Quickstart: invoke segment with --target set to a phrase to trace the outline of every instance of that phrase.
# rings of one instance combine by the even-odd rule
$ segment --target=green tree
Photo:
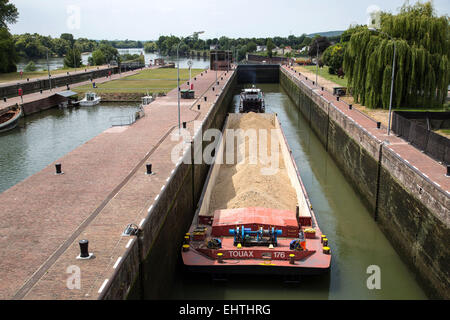
[[[257,50],[257,46],[255,42],[251,41],[247,44],[248,53],[249,52],[255,52]]]
[[[15,49],[14,37],[10,34],[7,24],[12,24],[16,22],[18,17],[18,12],[16,7],[7,0],[0,0],[0,73],[13,72],[17,71],[16,63],[18,62],[18,56]]]
[[[331,45],[330,40],[329,42],[328,38],[320,36],[316,36],[318,37],[315,37],[310,45],[309,51],[308,53],[310,57],[316,57],[317,55],[317,50],[319,50],[319,56]]]
[[[76,68],[81,66],[82,59],[81,58],[81,53],[79,49],[75,47],[76,48],[69,48],[67,52],[66,56],[64,59],[64,66],[67,67],[72,68]]]
[[[25,66],[24,71],[27,72],[31,72],[36,71],[36,66],[34,62],[32,61],[31,61]]]
[[[148,42],[146,43],[145,43],[144,47],[144,51],[147,53],[152,53],[158,50],[157,44],[154,42]]]
[[[18,11],[14,4],[10,3],[9,4],[9,0],[0,0],[0,28],[8,28],[6,24],[13,24],[17,22],[18,16],[19,16]]]
[[[449,32],[449,20],[447,16],[439,17],[435,15],[431,2],[423,3],[418,2],[414,5],[405,4],[400,10],[399,14],[381,13],[381,32],[371,32],[366,28],[352,34],[344,56],[344,69],[348,79],[349,86],[356,101],[371,108],[389,108],[391,79],[394,42],[397,50],[393,103],[394,107],[406,106],[411,107],[428,107],[442,106],[447,96],[447,89],[449,82],[449,51],[450,47]],[[389,34],[393,39],[388,38],[384,33]]]
[[[18,62],[18,56],[15,49],[14,41],[12,36],[9,32],[7,28],[0,28],[0,73],[4,73],[13,72],[17,71],[16,63]]]
[[[97,49],[92,53],[92,57],[90,57],[89,62],[92,65],[102,65],[106,63],[106,59],[105,55],[102,50],[98,49]]]
[[[338,43],[338,44],[328,47],[324,52],[322,58],[324,64],[330,67],[329,68],[328,70],[330,74],[337,74],[338,70],[342,68],[343,64],[345,49],[345,48],[344,44]]]
[[[68,33],[64,33],[60,35],[60,39],[62,39],[68,41],[70,45],[70,47],[74,47],[73,46],[75,42],[73,35]]]
[[[273,43],[272,39],[269,38],[266,43],[267,49],[267,53],[268,57],[272,58],[273,54],[273,51],[272,51],[275,47],[274,43]]]

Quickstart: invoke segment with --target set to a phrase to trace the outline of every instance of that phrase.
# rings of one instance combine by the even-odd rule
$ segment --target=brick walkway
[[[162,190],[175,166],[170,159],[170,153],[176,142],[171,141],[169,134],[178,126],[177,93],[175,88],[166,97],[162,97],[145,107],[146,116],[131,126],[111,128],[55,162],[62,164],[63,175],[55,175],[54,163],[38,173],[0,194],[0,299],[94,299],[98,297],[101,286],[114,270],[116,263],[125,251],[130,238],[120,236],[127,224],[133,223],[139,225],[146,216],[148,209]],[[213,92],[211,88],[215,81],[215,72],[209,72],[193,81],[197,96],[206,95],[209,100],[181,100],[181,119],[187,122],[204,119],[221,89],[225,85],[232,73],[218,72],[224,78]],[[68,290],[66,283],[68,277],[67,268],[74,265],[81,267],[81,290]],[[79,252],[78,240],[86,238],[90,241],[89,249],[97,256],[94,260],[82,261],[75,259]],[[152,163],[156,176],[145,175],[147,162]],[[188,128],[192,133],[194,124],[188,123]],[[201,104],[201,110],[197,111],[197,104]]]
[[[321,88],[313,84],[314,79],[308,78],[307,81],[305,76],[295,72],[288,67],[281,66],[292,75],[306,84],[310,89],[315,90],[327,100],[333,102],[333,105],[355,122],[367,130],[371,134],[381,141],[387,141],[386,147],[394,151],[398,156],[402,158],[423,176],[442,189],[450,196],[450,178],[446,176],[446,167],[431,158],[414,147],[404,140],[392,134],[388,136],[386,128],[377,129],[375,120],[355,109],[350,110],[348,105],[343,101],[337,101],[335,97],[330,92],[321,90]]]

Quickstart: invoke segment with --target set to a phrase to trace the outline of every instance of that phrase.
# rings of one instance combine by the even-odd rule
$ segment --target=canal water
[[[246,299],[296,300],[315,299],[428,299],[416,281],[414,275],[402,261],[376,224],[352,187],[347,181],[314,133],[310,129],[308,122],[304,118],[279,84],[262,84],[257,86],[265,92],[266,112],[277,113],[315,211],[320,228],[329,240],[332,253],[332,263],[329,275],[303,277],[300,283],[295,285],[286,285],[279,277],[243,276],[233,276],[226,282],[212,282],[210,276],[185,272],[181,266],[178,271],[172,298],[177,299],[231,299],[235,300]],[[376,266],[380,268],[381,290],[368,290],[367,281],[371,274],[367,272],[368,266]],[[229,112],[237,112],[239,96],[237,91]]]
[[[55,108],[21,118],[17,128],[4,133],[0,133],[0,193],[41,170],[64,155],[93,138],[111,126],[113,122],[117,122],[115,117],[125,117],[132,116],[138,109],[138,103],[131,105],[126,105],[115,103],[103,103],[93,107],[80,107],[61,109]]]

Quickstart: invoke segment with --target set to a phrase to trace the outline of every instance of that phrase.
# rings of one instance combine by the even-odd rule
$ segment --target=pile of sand
[[[297,203],[297,199],[295,191],[291,184],[285,168],[284,161],[280,149],[278,150],[279,164],[277,173],[273,175],[263,175],[260,170],[269,166],[266,164],[261,164],[259,160],[257,165],[249,164],[248,143],[248,137],[245,142],[238,145],[235,140],[235,150],[243,152],[244,146],[246,151],[244,163],[235,165],[222,165],[219,172],[211,197],[209,214],[212,215],[215,210],[251,207],[260,207],[295,211]],[[269,156],[271,149],[270,130],[275,128],[270,119],[266,119],[255,113],[248,113],[235,123],[229,123],[228,129],[268,129],[268,135],[267,148]]]

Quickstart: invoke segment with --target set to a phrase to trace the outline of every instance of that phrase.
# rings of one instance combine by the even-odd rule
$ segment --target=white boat
[[[79,102],[80,106],[93,106],[99,104],[101,101],[101,97],[96,95],[97,94],[92,92],[88,92],[84,95],[86,96]]]

